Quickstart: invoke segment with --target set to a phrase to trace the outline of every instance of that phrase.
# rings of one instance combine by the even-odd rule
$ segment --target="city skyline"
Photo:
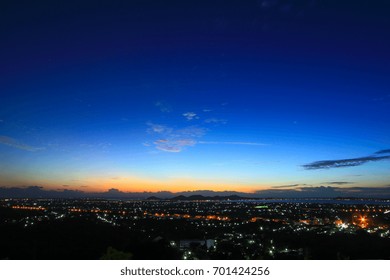
[[[93,5],[89,2],[60,6],[49,2],[42,4],[28,3],[22,8],[9,5],[1,13],[2,28],[0,127],[0,192],[6,188],[42,187],[46,191],[81,191],[85,193],[104,193],[111,189],[127,193],[209,191],[275,195],[279,194],[305,196],[310,192],[321,195],[390,197],[390,129],[388,69],[390,42],[388,13],[381,6],[358,1],[354,5],[337,1],[298,1],[294,4],[283,1],[250,1],[240,4],[239,10],[233,2],[219,1],[208,2],[207,9],[191,1],[184,4],[174,0],[172,5],[151,1],[124,3],[102,3]]]

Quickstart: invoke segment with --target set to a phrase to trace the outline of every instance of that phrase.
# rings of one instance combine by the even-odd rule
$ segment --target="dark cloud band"
[[[390,159],[390,155],[388,156],[369,156],[357,158],[348,159],[332,160],[327,160],[317,161],[307,164],[303,165],[304,168],[308,170],[325,169],[335,168],[348,167],[359,166],[369,162],[373,162],[377,161],[386,160]]]
[[[337,185],[341,185],[352,184],[355,182],[340,181],[333,181],[329,182],[325,182],[322,184]]]
[[[385,149],[383,150],[378,151],[374,154],[390,154],[390,149]]]

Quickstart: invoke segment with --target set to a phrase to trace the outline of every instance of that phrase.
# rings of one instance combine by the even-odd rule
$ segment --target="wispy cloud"
[[[159,101],[155,103],[155,106],[159,108],[160,111],[164,113],[168,113],[171,112],[171,108],[167,103],[160,101]]]
[[[199,115],[198,117],[197,114],[193,112],[188,112],[181,114],[189,121],[196,119],[199,119]]]
[[[182,151],[184,147],[190,146],[194,146],[196,143],[196,141],[192,139],[168,139],[170,140],[164,139],[161,139],[154,141],[156,148],[162,151],[166,152],[177,153]]]
[[[213,118],[209,118],[204,121],[205,123],[216,124],[226,124],[227,122],[227,120],[223,119]]]
[[[162,151],[167,152],[177,153],[182,151],[182,147],[171,146],[165,145],[157,145],[156,148]]]
[[[199,141],[209,129],[198,126],[188,126],[180,129],[162,124],[148,122],[147,132],[155,137],[151,140],[143,143],[144,146],[149,146],[154,145],[156,149],[167,152],[172,152],[176,153],[180,152],[187,147],[195,146],[197,144],[208,144],[233,145],[264,146],[264,143],[241,141],[240,142],[234,141]],[[207,118],[204,122],[204,124],[224,124],[228,122],[224,119],[212,118]],[[189,122],[200,118],[195,112],[187,112],[182,114]],[[207,112],[212,110],[207,109],[203,109],[203,111]],[[155,106],[160,106],[160,103]]]
[[[205,133],[205,129],[200,127],[195,126],[191,126],[180,129],[175,129],[162,125],[148,123],[149,127],[148,132],[159,137],[153,141],[154,146],[159,150],[167,152],[180,152],[186,147],[192,146],[196,145],[198,138],[202,137]]]
[[[329,182],[323,182],[323,184],[336,185],[341,185],[352,184],[355,182],[340,181],[333,181]]]
[[[147,124],[149,127],[147,131],[150,133],[167,134],[171,133],[172,132],[172,128],[169,127],[164,125],[156,124],[149,122]]]
[[[200,141],[197,143],[202,144],[209,144],[226,145],[241,145],[258,146],[263,146],[267,145],[267,144],[256,142],[244,142],[226,141]]]
[[[265,197],[283,198],[312,197],[334,197],[339,195],[338,191],[339,188],[320,186],[322,187],[302,187],[300,188],[296,187],[275,189],[271,189],[259,190],[255,192],[258,196]]]
[[[291,184],[289,185],[284,185],[276,186],[272,186],[271,188],[277,189],[281,188],[279,189],[292,188],[296,188],[301,186],[305,186],[308,184]]]
[[[5,136],[1,136],[0,134],[0,144],[6,145],[8,146],[22,150],[33,152],[41,150],[45,149],[44,148],[31,146],[20,142],[13,138]]]
[[[335,168],[348,167],[359,166],[369,162],[373,162],[378,161],[390,159],[390,155],[388,156],[370,156],[355,158],[348,159],[330,160],[326,160],[318,161],[303,165],[304,168],[308,170],[325,169]]]
[[[352,188],[344,187],[320,186],[318,187],[298,187],[283,189],[271,189],[259,190],[255,192],[258,196],[264,197],[285,198],[315,198],[354,197],[386,197],[386,198],[390,196],[390,187],[350,187]]]
[[[282,185],[277,186],[273,186],[270,188],[277,189],[285,189],[292,188],[302,190],[302,189],[313,188],[317,188],[310,185],[302,183],[296,183],[298,184]],[[355,182],[339,181],[333,181],[329,182],[324,182],[320,184],[333,185],[343,185],[352,184]]]
[[[182,151],[184,147],[190,146],[194,146],[196,143],[196,141],[192,139],[172,139],[168,140],[164,139],[159,139],[161,140],[156,140],[154,143],[157,149],[168,152],[180,152]]]
[[[390,149],[383,149],[385,150],[380,150],[375,153],[376,154],[390,154]]]
[[[172,132],[172,135],[176,137],[201,137],[206,133],[206,129],[196,126],[189,126],[182,129],[177,130]]]

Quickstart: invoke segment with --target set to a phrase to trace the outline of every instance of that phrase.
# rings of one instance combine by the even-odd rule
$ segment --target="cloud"
[[[157,149],[162,151],[176,153],[181,152],[184,148],[196,145],[198,138],[202,137],[205,133],[205,129],[200,127],[194,126],[185,127],[181,129],[175,129],[162,125],[155,124],[149,123],[149,127],[148,132],[159,137],[153,141],[153,143]]]
[[[388,187],[352,187],[350,188],[337,188],[338,192],[342,194],[343,196],[360,197],[381,197],[381,196],[385,197],[389,197],[390,195],[390,188]]]
[[[368,198],[386,198],[390,197],[390,187],[342,187],[322,186],[317,187],[300,187],[289,189],[273,189],[259,190],[255,192],[258,197],[287,198],[328,198],[345,197]]]
[[[217,124],[226,124],[227,122],[228,121],[224,119],[210,118],[208,120],[207,118],[204,122],[206,123]]]
[[[182,147],[172,145],[168,145],[164,144],[165,145],[156,145],[156,148],[162,151],[168,152],[177,153],[182,151]]]
[[[17,140],[10,137],[0,135],[0,144],[6,145],[8,146],[22,150],[33,152],[41,150],[45,149],[44,148],[36,147],[31,146],[17,141]]]
[[[204,128],[196,126],[191,126],[181,129],[177,130],[172,132],[172,136],[179,137],[179,138],[184,137],[201,137],[205,134],[206,130]]]
[[[196,141],[192,139],[180,139],[175,141],[177,145],[182,146],[192,146],[196,144]]]
[[[165,139],[158,139],[160,140],[157,140],[153,143],[155,144],[166,143],[169,141]]]
[[[380,150],[374,153],[373,155],[364,157],[354,158],[349,159],[331,160],[325,160],[313,162],[308,164],[302,165],[305,169],[309,170],[322,169],[328,169],[333,168],[348,167],[359,166],[369,162],[373,162],[378,161],[390,159],[390,155],[378,156],[379,155],[386,154],[390,154],[390,149],[383,149],[385,150]]]
[[[338,181],[335,181],[331,182],[325,182],[322,184],[336,185],[340,185],[353,184],[354,182]]]
[[[160,101],[159,101],[155,103],[155,106],[159,108],[161,112],[166,113],[172,112],[171,111],[171,109],[169,105],[164,102]]]
[[[192,139],[169,139],[171,140],[163,139],[159,139],[154,142],[154,143],[157,149],[168,152],[181,152],[184,147],[189,146],[194,146],[196,143],[196,141]]]
[[[273,189],[259,190],[255,192],[258,196],[262,197],[285,198],[300,198],[317,197],[315,198],[324,197],[334,197],[339,196],[337,192],[338,188],[321,186],[319,187],[307,187],[283,189]]]
[[[196,113],[192,112],[185,112],[187,113],[183,113],[183,116],[189,121],[193,120],[194,119],[199,119],[199,118]]]
[[[263,146],[267,144],[256,142],[244,142],[226,141],[200,141],[197,143],[202,144],[211,144],[228,145],[241,145],[258,146]]]
[[[171,133],[172,129],[172,128],[162,125],[156,124],[149,122],[147,124],[149,127],[147,131],[150,133],[155,133],[164,134]]]
[[[378,151],[374,154],[390,154],[390,149],[385,149],[383,150]]]
[[[301,186],[306,186],[306,184],[290,184],[292,185],[288,185],[274,186],[270,187],[273,188],[277,188],[278,190],[278,188],[282,189],[287,188],[293,188]]]
[[[168,152],[180,152],[186,147],[190,146],[194,146],[197,142],[193,139],[186,139],[182,138],[176,139],[172,138],[174,139],[160,139],[155,141],[154,143],[157,149]]]
[[[313,162],[308,164],[302,165],[306,170],[326,169],[335,168],[348,167],[359,166],[369,162],[373,162],[377,161],[386,160],[390,159],[390,155],[388,156],[371,156],[356,158],[349,159],[331,160],[325,160]]]
[[[203,108],[203,112],[211,112],[213,110],[209,109],[205,108],[204,110]]]

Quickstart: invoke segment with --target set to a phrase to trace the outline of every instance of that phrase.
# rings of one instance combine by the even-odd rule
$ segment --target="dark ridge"
[[[146,199],[148,200],[161,200],[161,198],[155,196],[151,196]]]
[[[181,200],[185,201],[202,200],[245,200],[252,199],[254,198],[250,198],[242,197],[237,195],[223,196],[209,196],[197,195],[185,196],[182,195],[171,198],[170,200],[176,201]]]

